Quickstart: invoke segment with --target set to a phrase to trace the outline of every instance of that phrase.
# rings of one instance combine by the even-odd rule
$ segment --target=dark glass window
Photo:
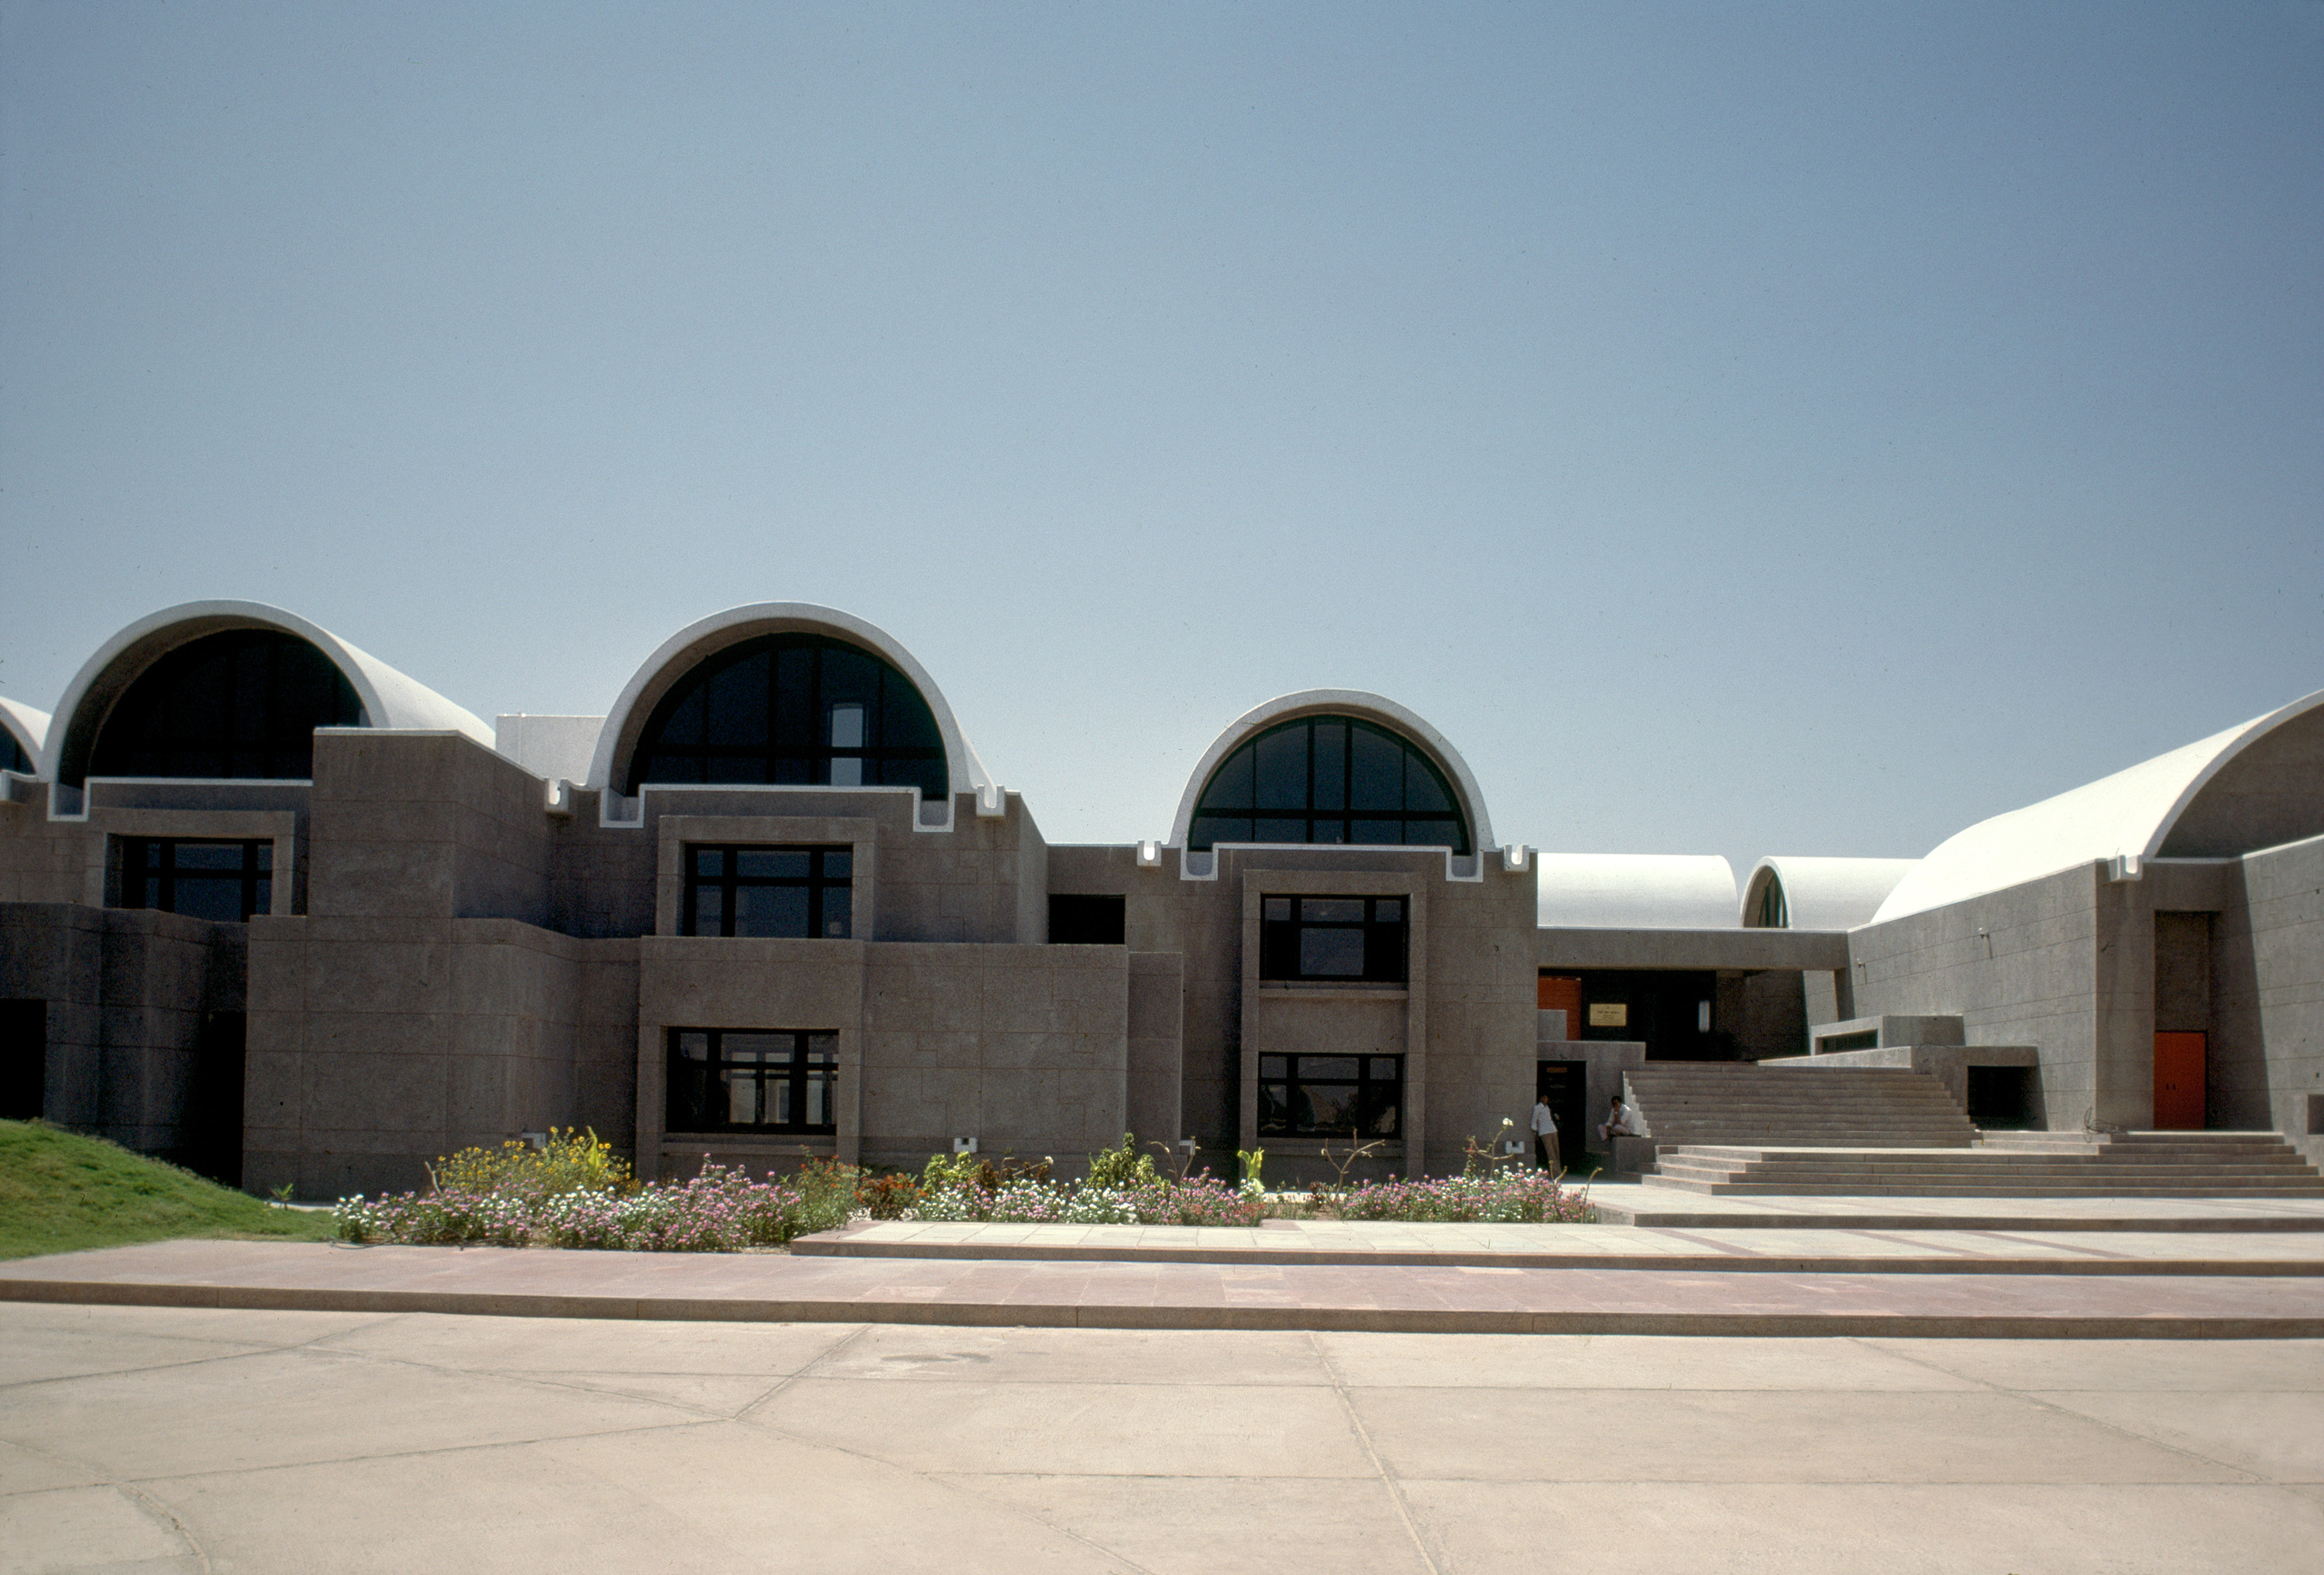
[[[1408,900],[1402,898],[1267,896],[1261,898],[1260,979],[1273,981],[1405,982],[1407,978]]]
[[[245,922],[252,915],[272,912],[272,841],[217,842],[150,838],[121,838],[120,906],[130,909],[157,909],[218,922]]]
[[[668,1130],[681,1133],[734,1132],[833,1133],[836,1127],[837,1035],[832,1031],[674,1029],[669,1038]]]
[[[1189,828],[1189,847],[1201,852],[1222,843],[1439,845],[1464,854],[1470,851],[1470,833],[1450,786],[1433,760],[1404,738],[1372,723],[1343,716],[1305,717],[1268,729],[1232,751],[1206,784]]]
[[[627,793],[646,783],[918,787],[927,799],[944,799],[949,788],[942,737],[927,704],[909,680],[886,661],[853,645],[813,634],[782,634],[753,640],[719,652],[693,669],[659,701],[642,731],[630,769]]]
[[[345,677],[323,652],[297,637],[273,631],[237,630],[205,636],[169,651],[136,678],[106,717],[90,753],[88,776],[305,779],[312,777],[313,732],[317,727],[355,725],[363,719],[360,702]]]
[[[847,938],[852,933],[852,848],[845,846],[689,845],[685,849],[686,878],[680,931],[686,935],[794,938]]]
[[[1094,896],[1052,894],[1048,899],[1048,940],[1051,944],[1124,944],[1126,937],[1126,898],[1120,896]]]
[[[1781,881],[1771,872],[1761,890],[1755,919],[1757,927],[1788,928],[1787,901]]]
[[[1258,1130],[1261,1136],[1393,1138],[1399,1135],[1404,1063],[1403,1055],[1260,1055]]]
[[[36,774],[34,767],[27,752],[18,740],[4,728],[0,728],[0,769],[14,771],[29,776]]]

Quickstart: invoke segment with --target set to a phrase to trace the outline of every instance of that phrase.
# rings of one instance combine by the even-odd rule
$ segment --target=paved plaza
[[[13,1303],[0,1306],[0,1570],[175,1571],[811,1570],[1213,1571],[1255,1569],[1427,1571],[2260,1571],[2310,1570],[2324,1539],[2324,1344],[2310,1341],[1792,1340],[1089,1330],[530,1319]]]

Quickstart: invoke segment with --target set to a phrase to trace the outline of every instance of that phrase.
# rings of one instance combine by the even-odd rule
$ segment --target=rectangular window
[[[1393,1138],[1399,1135],[1404,1061],[1403,1055],[1260,1055],[1258,1131],[1263,1136]]]
[[[1048,940],[1051,944],[1124,944],[1126,935],[1126,898],[1116,896],[1050,894],[1048,900]]]
[[[834,1133],[836,1127],[837,1036],[834,1031],[675,1029],[669,1035],[667,1125],[669,1132]]]
[[[791,938],[847,938],[852,933],[852,848],[845,846],[689,845],[685,849],[686,887],[682,901],[681,934],[688,935]]]
[[[220,842],[153,838],[120,838],[120,907],[134,909],[156,909],[217,922],[245,922],[252,915],[272,912],[272,841]]]
[[[1398,897],[1267,897],[1262,898],[1260,979],[1269,981],[1403,983],[1407,980],[1407,899]]]

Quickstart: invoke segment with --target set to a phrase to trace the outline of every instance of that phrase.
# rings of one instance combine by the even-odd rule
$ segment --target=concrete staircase
[[[1642,1177],[1646,1184],[1717,1195],[1904,1195],[1931,1197],[2118,1197],[2233,1198],[2324,1197],[2324,1176],[2273,1132],[2135,1132],[2105,1136],[2070,1134],[1997,1134],[1977,1147],[1824,1147],[1690,1145],[1661,1151],[1655,1171]]]
[[[1674,1146],[1769,1146],[1858,1148],[1970,1148],[1978,1132],[1941,1082],[1927,1074],[1904,1068],[1763,1068],[1752,1064],[1663,1062],[1633,1068],[1625,1074],[1629,1092],[1666,1165]]]

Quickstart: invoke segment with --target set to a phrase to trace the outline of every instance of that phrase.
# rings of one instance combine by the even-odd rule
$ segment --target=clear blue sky
[[[890,629],[932,670],[987,760],[1057,842],[1160,837],[1201,750],[1249,705],[1309,686],[1378,689],[1432,719],[1476,768],[1502,840],[1598,852],[1918,855],[1956,829],[2324,688],[2324,7],[2310,0],[2207,5],[1448,7],[0,5],[0,691],[45,708],[113,630],[166,603],[208,595],[272,601],[309,616],[476,711],[599,712],[668,633],[720,606],[769,598],[829,602]]]

